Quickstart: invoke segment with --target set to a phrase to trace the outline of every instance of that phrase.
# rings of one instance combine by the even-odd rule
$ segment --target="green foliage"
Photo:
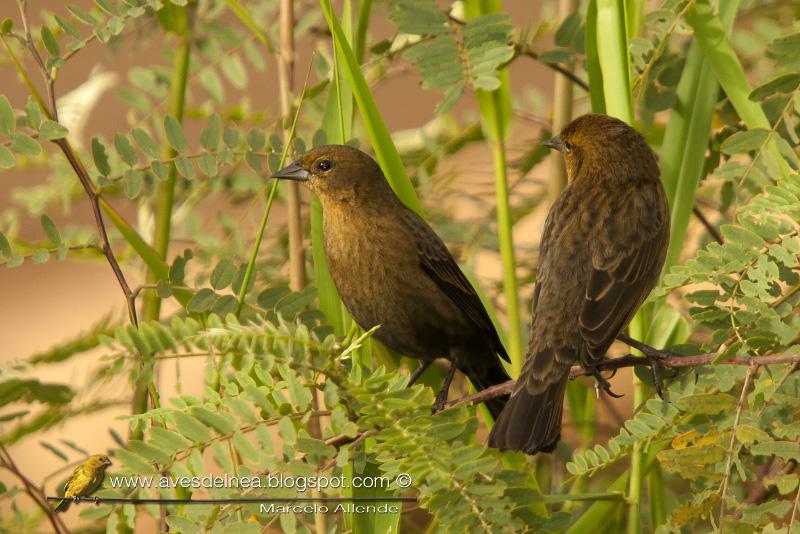
[[[512,28],[508,15],[500,13],[488,14],[473,18],[465,22],[456,22],[445,17],[432,0],[391,0],[390,5],[390,17],[400,31],[421,38],[418,43],[405,52],[404,56],[419,70],[423,87],[428,88],[446,89],[444,99],[437,107],[437,112],[443,113],[457,103],[466,88],[491,91],[500,87],[499,68],[513,56],[513,48],[510,44]]]

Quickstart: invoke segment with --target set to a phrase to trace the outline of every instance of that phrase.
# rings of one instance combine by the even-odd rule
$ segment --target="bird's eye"
[[[572,143],[568,142],[564,142],[564,148],[565,152],[570,152],[573,150],[573,146]]]
[[[326,171],[330,170],[333,166],[332,162],[328,160],[323,160],[318,163],[318,168],[322,171]]]

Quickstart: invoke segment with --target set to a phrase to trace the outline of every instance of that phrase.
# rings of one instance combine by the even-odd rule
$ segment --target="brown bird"
[[[532,322],[526,360],[516,385],[490,436],[490,446],[533,453],[553,451],[559,439],[565,389],[571,367],[576,361],[596,377],[598,385],[610,393],[609,385],[596,367],[604,360],[607,350],[633,317],[656,283],[665,259],[669,238],[669,210],[655,155],[643,137],[622,121],[605,115],[588,114],[574,120],[545,145],[562,152],[565,158],[569,184],[550,209],[544,226],[532,306]],[[658,351],[624,337],[629,345],[644,349],[650,359],[659,355]]]
[[[444,357],[452,363],[436,399],[435,411],[443,409],[456,368],[462,371],[478,390],[510,380],[497,355],[508,361],[508,356],[488,315],[478,296],[441,239],[415,212],[405,206],[394,193],[376,162],[363,152],[347,146],[327,145],[308,151],[299,160],[272,175],[277,178],[303,181],[320,199],[323,207],[324,249],[333,280],[344,304],[358,325],[367,330],[379,325],[374,337],[392,350],[423,361],[410,380],[410,385],[435,358]],[[498,415],[507,397],[493,399],[487,406],[494,417]]]

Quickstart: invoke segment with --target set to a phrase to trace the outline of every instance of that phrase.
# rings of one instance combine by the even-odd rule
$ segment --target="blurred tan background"
[[[106,261],[69,259],[36,266],[28,262],[16,269],[0,268],[0,296],[4,305],[0,309],[0,361],[7,364],[16,359],[23,359],[76,336],[112,311],[116,319],[125,316],[124,304],[119,287]],[[106,428],[112,427],[123,436],[127,434],[125,422],[114,418],[128,412],[127,405],[117,407],[50,430],[14,445],[10,451],[21,470],[38,484],[48,475],[65,463],[39,445],[36,440],[70,440],[94,454],[115,446]],[[113,53],[96,41],[83,50],[60,71],[56,89],[60,96],[86,81],[96,67],[116,73],[121,84],[127,83],[127,71],[136,65],[168,64],[162,56],[163,42],[139,42],[129,37],[121,49]],[[422,90],[415,72],[409,69],[376,87],[374,95],[391,132],[421,127],[434,117],[434,108],[442,94]],[[548,118],[554,76],[552,70],[524,57],[510,67],[515,103],[542,101],[540,108],[522,110]],[[491,155],[483,143],[470,147],[467,156],[446,164],[445,168],[457,171],[457,187],[474,188],[476,193],[494,198]],[[124,105],[111,90],[105,93],[88,117],[84,144],[95,135],[107,135],[129,128]],[[252,109],[263,109],[269,117],[280,113],[274,58],[268,58],[266,72],[249,71]],[[101,356],[101,349],[64,364],[41,367],[40,381],[84,384],[92,359]],[[553,20],[556,2],[504,1],[516,28],[535,25],[543,12]],[[0,174],[0,210],[9,207],[16,187],[41,183],[42,172],[18,167]],[[23,107],[27,94],[13,67],[4,59],[0,60],[0,79],[4,80],[2,91],[17,109]],[[508,153],[512,160],[537,140],[539,128],[529,121],[517,120]],[[538,240],[545,207],[539,209],[515,227],[515,243],[531,245]],[[93,223],[88,201],[79,198],[68,213],[46,211],[61,226]],[[377,2],[372,17],[372,42],[392,34],[383,2]],[[202,377],[202,365],[181,364],[181,382],[185,393],[198,392]],[[496,255],[488,254],[478,257],[477,269],[480,280],[500,280],[500,268]],[[65,3],[54,0],[29,0],[29,14],[36,25],[42,10],[64,13]],[[296,83],[301,85],[313,45],[310,37],[298,42]],[[531,184],[519,189],[519,194],[530,194],[548,179],[548,166],[545,162],[530,174]],[[21,238],[36,239],[42,236],[38,217],[22,218]],[[453,112],[458,117],[478,117],[473,98],[466,96]],[[164,393],[174,392],[174,367],[166,365],[160,378]],[[0,19],[11,16],[20,27],[15,1],[0,1]],[[241,215],[245,224],[254,226],[260,217],[261,203],[256,201],[254,209],[246,209]],[[140,284],[139,266],[122,265],[132,288]],[[137,215],[133,201],[114,203],[133,223]],[[616,392],[625,393],[630,380],[629,373],[620,372],[614,380]],[[466,218],[474,208],[467,202],[452,207],[456,218]],[[520,303],[528,315],[531,287],[522,286]],[[55,494],[55,484],[68,474],[64,468],[58,475],[47,480],[48,493]],[[625,414],[630,410],[631,395],[615,402],[616,409]],[[280,205],[271,217],[270,225],[280,225],[283,217]],[[317,2],[298,2],[298,9],[320,9]],[[91,0],[70,1],[88,10],[94,4]],[[120,399],[129,399],[132,392],[120,392]],[[11,482],[6,473],[0,473],[0,481]],[[70,510],[69,519],[74,520],[79,510]],[[564,433],[568,442],[571,438],[567,423]],[[585,100],[575,108],[586,110]],[[62,154],[50,150],[53,158]],[[207,206],[211,212],[220,207]]]

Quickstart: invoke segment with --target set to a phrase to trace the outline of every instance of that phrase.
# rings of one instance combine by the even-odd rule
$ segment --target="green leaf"
[[[67,33],[77,40],[81,40],[82,36],[76,27],[69,21],[55,14],[55,19],[58,25]]]
[[[8,169],[14,166],[16,162],[14,155],[9,149],[2,145],[0,145],[0,168]]]
[[[175,157],[174,163],[177,171],[184,177],[189,180],[196,178],[196,173],[192,162],[188,159],[181,156]]]
[[[739,442],[748,445],[757,441],[761,442],[770,440],[769,434],[762,430],[751,425],[741,424],[736,427],[736,437]]]
[[[4,234],[0,231],[0,258],[9,258],[12,256],[12,252],[9,241]]]
[[[726,242],[731,242],[738,243],[748,248],[761,248],[765,244],[764,239],[759,236],[754,232],[741,226],[727,224],[720,226],[720,231]]]
[[[260,454],[253,444],[238,431],[234,433],[233,440],[234,447],[244,460],[252,464],[257,464],[260,458]]]
[[[712,415],[733,409],[737,404],[737,399],[730,395],[723,393],[710,393],[708,394],[699,394],[686,396],[678,400],[677,404],[681,409],[692,413]]]
[[[0,33],[5,34],[9,34],[13,31],[13,27],[14,21],[10,18],[4,18],[0,24]]]
[[[167,116],[164,120],[164,125],[168,142],[173,149],[178,153],[185,152],[187,148],[187,141],[181,125],[173,116]]]
[[[124,449],[120,449],[115,452],[115,458],[120,460],[123,466],[131,470],[133,473],[142,474],[153,473],[155,469],[152,463],[149,459],[130,451]]]
[[[796,90],[800,84],[800,73],[795,72],[779,76],[754,89],[749,95],[749,99],[753,101],[759,101],[776,93],[790,93]]]
[[[48,238],[54,245],[59,246],[62,242],[62,238],[58,229],[51,219],[44,213],[41,217],[41,223],[44,230]]]
[[[64,139],[69,133],[67,128],[56,122],[49,120],[44,120],[39,128],[41,138],[48,140]]]
[[[800,443],[789,441],[771,441],[769,442],[762,442],[750,447],[751,454],[759,456],[770,456],[774,455],[786,460],[800,461]]]
[[[152,158],[158,158],[160,154],[158,145],[147,132],[139,128],[134,128],[131,133],[138,146],[148,155]]]
[[[209,429],[195,418],[190,415],[183,412],[174,412],[173,416],[175,423],[177,432],[183,437],[197,443],[208,441],[210,436]]]
[[[134,169],[128,169],[123,173],[124,190],[127,197],[134,200],[141,192],[143,183],[141,172]]]
[[[578,33],[581,23],[581,15],[577,12],[573,12],[564,19],[557,30],[554,39],[555,44],[560,47],[569,47]]]
[[[139,162],[135,151],[128,137],[120,133],[116,133],[114,139],[115,148],[120,157],[127,165],[132,166],[136,165]]]
[[[193,295],[187,304],[187,311],[194,313],[202,313],[209,310],[217,297],[214,291],[208,288],[203,288]]]
[[[213,288],[217,290],[223,289],[231,284],[236,273],[236,268],[233,263],[226,259],[222,259],[217,265],[212,272],[210,278],[210,282]]]
[[[207,127],[202,132],[200,138],[201,146],[207,150],[212,151],[216,150],[218,148],[221,138],[221,118],[216,114],[210,117]]]
[[[213,68],[209,67],[202,70],[200,74],[200,83],[210,98],[217,104],[221,104],[224,98],[224,90],[218,74]]]
[[[0,132],[9,136],[13,136],[16,128],[16,121],[14,111],[5,95],[0,94]]]
[[[49,250],[41,248],[34,251],[31,257],[32,264],[42,264],[47,262],[50,256]]]
[[[247,85],[248,80],[247,71],[239,56],[237,55],[232,55],[222,62],[222,70],[226,76],[235,87],[242,89]]]
[[[764,145],[769,135],[769,131],[762,128],[756,128],[749,130],[735,133],[729,137],[722,143],[721,147],[722,153],[731,154],[746,153],[757,149]]]
[[[40,126],[41,122],[41,111],[37,103],[29,96],[26,103],[26,114],[29,125],[33,128],[38,130]]]
[[[105,146],[103,144],[97,137],[93,137],[91,142],[93,159],[98,172],[104,176],[108,176],[111,171]]]
[[[212,154],[206,153],[202,157],[198,159],[197,164],[201,171],[207,176],[212,178],[218,175],[219,171],[216,160]]]
[[[59,56],[60,50],[58,43],[51,31],[48,27],[43,25],[41,29],[41,37],[45,47],[51,56]]]
[[[77,19],[87,25],[94,27],[98,26],[99,23],[96,18],[89,13],[78,7],[70,5],[67,8],[73,15]]]
[[[41,152],[41,147],[37,141],[31,137],[20,132],[16,132],[14,135],[11,146],[12,150],[19,154],[23,155],[38,156]]]

